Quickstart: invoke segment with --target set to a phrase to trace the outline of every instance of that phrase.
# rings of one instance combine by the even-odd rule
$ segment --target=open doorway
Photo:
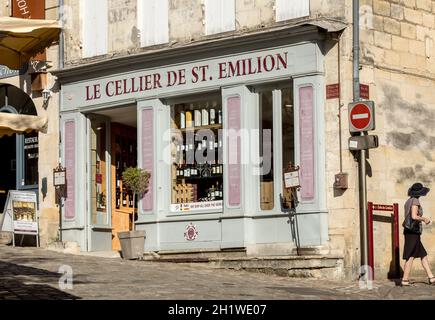
[[[115,251],[122,250],[117,233],[132,230],[133,220],[137,216],[133,209],[138,207],[133,202],[133,193],[123,184],[122,173],[127,167],[137,167],[137,111],[136,106],[131,106],[98,111],[89,116],[90,122],[90,179],[91,219],[90,224],[95,227],[106,225],[111,226],[111,249]],[[93,243],[90,247],[93,252],[97,248],[108,247],[108,244]],[[100,237],[91,236],[92,241],[99,241]]]

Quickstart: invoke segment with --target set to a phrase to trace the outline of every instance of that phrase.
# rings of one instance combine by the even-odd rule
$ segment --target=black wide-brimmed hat
[[[409,188],[408,192],[408,196],[414,197],[419,196],[426,196],[430,190],[429,188],[425,187],[420,183],[415,183]]]

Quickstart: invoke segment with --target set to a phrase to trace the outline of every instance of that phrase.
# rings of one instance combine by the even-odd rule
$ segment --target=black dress
[[[408,261],[411,257],[415,258],[423,258],[427,256],[427,253],[421,241],[421,235],[418,233],[413,232],[407,229],[404,230],[405,242],[404,246],[403,259]]]

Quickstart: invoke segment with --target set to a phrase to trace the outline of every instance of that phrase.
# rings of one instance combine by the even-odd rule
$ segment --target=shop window
[[[172,203],[171,212],[221,211],[223,206],[223,163],[222,150],[223,146],[222,121],[222,107],[220,97],[211,100],[188,103],[176,104],[171,107],[172,149]]]
[[[210,35],[225,32],[231,31],[235,30],[235,0],[222,0],[218,1],[214,0],[205,0],[204,3],[205,19],[205,23],[206,35]]]
[[[83,58],[91,57],[106,54],[108,51],[108,0],[80,0],[80,9],[82,21],[82,54]]]
[[[91,136],[91,195],[92,217],[92,223],[95,225],[104,225],[108,223],[107,204],[107,197],[108,193],[107,191],[106,158],[107,140],[106,142],[107,132],[106,123],[103,121],[92,121],[91,124],[92,129]]]
[[[38,168],[39,148],[39,144],[38,133],[34,133],[24,134],[24,162],[23,160],[24,167],[24,184],[22,185],[31,186],[38,185]]]
[[[293,91],[290,87],[285,89],[281,90],[281,98],[282,108],[281,106],[282,114],[282,173],[286,172],[289,165],[295,165],[295,148],[294,129],[295,131],[294,122],[294,108]],[[287,209],[292,206],[292,197],[291,192],[285,188],[284,180],[282,193],[283,197],[283,207]]]
[[[290,87],[278,87],[270,90],[259,91],[259,126],[260,132],[259,151],[261,164],[260,177],[260,209],[263,211],[271,211],[278,208],[281,204],[276,203],[275,199],[279,192],[283,199],[283,207],[288,208],[291,204],[291,194],[284,187],[284,181],[282,181],[283,185],[283,190],[277,191],[275,186],[278,185],[276,179],[283,178],[283,174],[286,170],[289,164],[294,164],[295,159],[294,108],[294,100],[293,89]],[[275,159],[279,154],[283,160],[278,169],[274,163],[279,159]],[[278,145],[281,150],[274,150],[274,141],[281,141]],[[281,122],[280,129],[276,125],[277,121]],[[282,105],[277,105],[279,100]]]
[[[276,4],[275,8],[276,12],[276,21],[278,22],[298,18],[305,17],[310,15],[310,7],[309,0],[276,0]]]
[[[259,142],[260,150],[261,167],[260,178],[260,206],[263,211],[273,210],[274,206],[274,172],[273,163],[274,159],[273,154],[273,132],[274,128],[273,121],[273,92],[271,91],[259,92],[260,101],[259,108],[259,126],[260,132],[259,136],[260,140]]]
[[[167,43],[169,40],[169,32],[168,11],[169,9],[168,0],[138,0],[138,28],[140,32],[141,46],[148,46]]]

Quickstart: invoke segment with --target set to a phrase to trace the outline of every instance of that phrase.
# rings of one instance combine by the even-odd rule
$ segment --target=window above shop
[[[276,21],[278,22],[293,19],[305,17],[310,15],[310,0],[276,0],[275,8],[276,14]]]
[[[138,20],[137,22],[140,35],[140,43],[142,47],[147,46],[162,44],[169,42],[169,26],[168,17],[169,7],[168,0],[137,0],[137,16]]]
[[[210,35],[225,32],[231,31],[235,30],[235,0],[223,0],[219,1],[213,0],[204,0],[205,24],[206,35]]]
[[[87,0],[80,0],[80,12],[82,24],[81,28],[82,38],[82,57],[85,58],[106,54],[108,51],[108,0],[95,0],[91,1]]]

